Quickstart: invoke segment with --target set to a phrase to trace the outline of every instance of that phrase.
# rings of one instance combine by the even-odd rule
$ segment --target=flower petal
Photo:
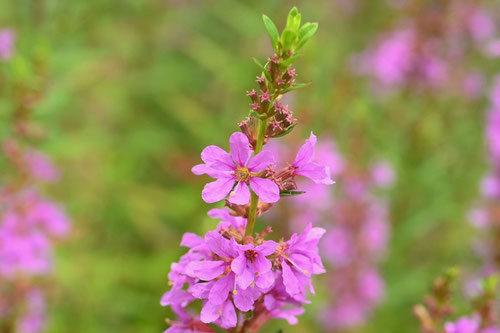
[[[243,289],[246,289],[251,285],[254,280],[255,275],[247,266],[247,268],[243,270],[240,274],[237,274],[236,279],[237,285]]]
[[[320,183],[329,185],[335,183],[330,179],[329,172],[329,168],[318,164],[313,162],[309,162],[296,169],[296,174],[306,177],[312,180],[316,183]]]
[[[210,323],[215,321],[220,317],[221,309],[222,311],[222,306],[220,305],[216,305],[209,302],[206,302],[201,311],[201,313],[200,320],[205,323]]]
[[[298,167],[302,165],[311,161],[314,155],[314,148],[316,144],[317,139],[315,135],[314,135],[312,131],[309,139],[307,139],[304,145],[302,145],[297,154],[294,163],[293,161],[293,166]]]
[[[224,304],[222,311],[221,320],[221,327],[227,329],[231,328],[236,326],[237,322],[237,317],[235,309],[231,301],[226,301]]]
[[[183,236],[180,245],[185,247],[192,248],[202,244],[204,242],[203,238],[193,233],[186,232]]]
[[[194,276],[202,280],[207,281],[214,279],[219,276],[224,272],[226,265],[225,261],[215,261],[205,260],[203,261],[195,262],[191,262],[189,265],[192,270],[193,270]]]
[[[241,181],[242,182],[239,182],[235,189],[230,193],[229,198],[229,202],[239,205],[245,205],[249,202],[250,198],[250,192],[248,187],[247,184]]]
[[[275,159],[274,155],[271,151],[267,150],[263,151],[262,151],[253,157],[250,161],[248,165],[248,169],[253,172],[259,172],[265,170],[268,166],[273,164],[275,163]]]
[[[231,273],[224,276],[217,281],[214,285],[210,291],[209,296],[209,301],[214,304],[222,304],[228,297],[230,292],[234,285],[234,281],[235,277],[234,273]]]
[[[225,171],[230,171],[234,169],[234,164],[230,154],[225,151],[219,147],[214,145],[209,145],[202,151],[201,155],[201,159],[210,167],[218,170]]]
[[[274,283],[275,279],[274,273],[270,270],[264,274],[260,274],[255,278],[257,287],[261,288],[262,289],[267,289],[271,287]]]
[[[198,283],[193,285],[189,287],[188,292],[193,296],[196,298],[201,299],[207,299],[209,295],[209,293],[212,288],[214,284],[214,280],[209,282],[203,283]]]
[[[236,132],[231,135],[230,140],[230,144],[232,160],[237,163],[241,166],[245,166],[251,154],[250,146],[248,138],[242,132]]]
[[[242,274],[242,272],[246,269],[247,265],[247,260],[244,254],[244,252],[242,252],[237,258],[232,261],[231,266],[232,271],[236,273],[237,274]]]
[[[268,203],[274,203],[278,201],[280,197],[280,191],[278,185],[271,181],[272,180],[256,177],[252,177],[254,178],[250,178],[250,186],[257,195],[261,201]]]
[[[236,293],[233,297],[235,305],[238,309],[245,312],[251,310],[253,307],[254,302],[253,295],[251,288],[247,288],[246,290],[238,289]]]
[[[270,240],[256,247],[256,251],[265,256],[267,256],[271,255],[275,251],[277,244],[275,241]]]
[[[299,281],[293,272],[292,269],[285,260],[283,260],[282,265],[283,279],[283,283],[288,294],[293,297],[298,294],[300,293]]]
[[[258,272],[259,274],[263,273],[262,274],[267,272],[271,270],[272,266],[272,263],[266,257],[262,255],[258,255],[254,260],[253,264],[255,268],[256,272]]]
[[[205,236],[205,242],[207,246],[210,250],[216,254],[221,257],[233,258],[237,256],[238,254],[236,246],[233,245],[234,240],[229,240],[223,237],[219,232],[215,231],[209,231]]]
[[[216,202],[224,199],[231,190],[234,184],[234,178],[220,178],[215,181],[206,184],[202,192],[202,197],[205,202],[210,203]]]

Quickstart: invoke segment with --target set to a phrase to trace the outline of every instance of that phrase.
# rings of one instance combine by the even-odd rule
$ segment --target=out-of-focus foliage
[[[0,24],[17,30],[16,54],[8,67],[0,63],[0,68],[12,83],[0,82],[0,134],[7,134],[12,101],[19,86],[28,86],[41,92],[41,99],[34,109],[34,117],[47,133],[41,148],[51,154],[65,175],[60,184],[53,187],[53,197],[65,204],[74,222],[72,238],[59,246],[55,282],[51,292],[49,332],[161,332],[166,326],[163,319],[172,313],[159,305],[160,296],[167,288],[169,264],[185,251],[178,246],[183,231],[203,233],[215,224],[205,215],[208,208],[199,195],[207,179],[193,176],[189,169],[199,162],[199,153],[206,144],[226,145],[227,139],[249,110],[246,94],[259,70],[250,57],[265,58],[273,51],[260,15],[265,12],[281,27],[291,5],[286,1],[266,1],[220,0],[216,1],[106,0],[5,0],[0,3]],[[387,283],[387,297],[361,332],[418,332],[418,325],[411,312],[412,306],[420,300],[431,280],[446,266],[475,262],[470,250],[471,228],[466,222],[466,214],[477,195],[479,178],[485,169],[483,135],[485,100],[465,101],[458,95],[405,91],[382,97],[374,95],[368,81],[351,73],[350,56],[363,50],[378,33],[389,27],[401,14],[385,1],[358,1],[358,9],[349,15],[333,0],[295,2],[306,19],[319,22],[319,30],[304,50],[306,55],[297,63],[300,82],[313,81],[313,86],[294,92],[293,106],[299,122],[292,136],[301,143],[310,128],[320,135],[336,138],[342,152],[365,165],[382,156],[392,162],[398,174],[398,182],[390,194],[392,237],[382,272]],[[276,322],[288,332],[320,332],[315,315],[322,303],[320,292],[295,328]],[[487,72],[494,72],[494,62],[479,65]]]

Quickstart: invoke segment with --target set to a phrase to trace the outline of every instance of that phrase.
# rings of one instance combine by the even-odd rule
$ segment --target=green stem
[[[258,197],[252,190],[251,195],[251,202],[248,215],[247,224],[245,235],[248,236],[252,235],[254,228],[256,219],[256,215],[258,203]],[[259,128],[256,145],[254,153],[257,154],[262,151],[263,143],[264,138],[267,127],[267,122],[268,122],[267,118],[260,120]]]

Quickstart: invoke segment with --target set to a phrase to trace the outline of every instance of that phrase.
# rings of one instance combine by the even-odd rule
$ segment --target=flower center
[[[245,253],[245,257],[251,261],[252,263],[257,256],[258,256],[258,252],[254,250],[246,250]]]
[[[246,181],[249,179],[250,175],[250,171],[245,167],[238,167],[235,171],[235,176],[238,181]]]

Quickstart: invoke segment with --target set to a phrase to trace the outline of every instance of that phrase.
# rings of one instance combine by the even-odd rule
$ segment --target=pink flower
[[[446,333],[478,333],[480,324],[478,318],[473,318],[463,317],[454,323],[450,322],[445,323],[445,327]]]
[[[274,281],[274,276],[271,271],[272,265],[270,260],[265,257],[274,253],[277,244],[273,241],[266,241],[266,242],[256,247],[251,244],[239,246],[239,256],[231,263],[231,270],[237,274],[236,282],[241,288],[246,289],[255,281],[257,286],[264,289],[270,287]]]
[[[250,192],[248,185],[257,195],[263,202],[272,203],[279,201],[279,187],[272,181],[268,179],[260,177],[259,173],[265,171],[267,167],[274,163],[274,155],[269,151],[263,151],[251,158],[251,151],[248,139],[243,133],[237,132],[231,135],[230,140],[231,154],[216,146],[211,145],[205,148],[200,156],[205,163],[197,165],[191,169],[195,175],[206,174],[217,180],[206,185],[202,192],[202,197],[206,203],[210,203],[219,201],[223,199],[230,193],[229,200],[232,204],[244,205],[248,203],[250,199]]]
[[[13,29],[5,28],[7,29],[4,29],[0,30],[0,59],[5,60],[11,59],[13,52],[15,39],[16,37],[15,33]]]
[[[330,170],[328,166],[321,165],[316,163],[312,161],[314,157],[314,148],[317,142],[317,138],[312,131],[309,139],[307,139],[304,145],[300,148],[292,165],[295,169],[294,174],[303,176],[309,178],[315,182],[329,185],[334,183],[330,177]]]

